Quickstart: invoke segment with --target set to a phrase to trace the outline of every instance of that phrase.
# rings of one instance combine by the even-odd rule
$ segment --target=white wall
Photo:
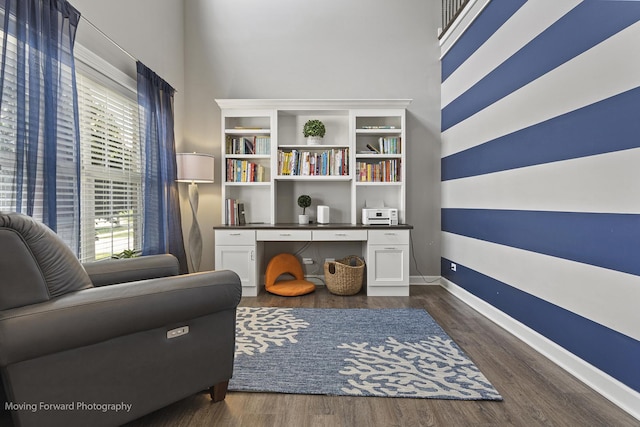
[[[216,154],[217,177],[220,177],[220,113],[214,98],[412,98],[407,120],[407,138],[409,142],[407,221],[414,225],[413,242],[419,271],[426,275],[439,275],[440,240],[440,163],[440,69],[437,36],[440,14],[440,1],[328,0],[318,3],[289,0],[186,0],[185,5],[185,112],[184,149]],[[202,269],[213,267],[213,226],[220,223],[220,186],[200,186],[200,221],[204,241]],[[412,262],[412,275],[419,274]]]

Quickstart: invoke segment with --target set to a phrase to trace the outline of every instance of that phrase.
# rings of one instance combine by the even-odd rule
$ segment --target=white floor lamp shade
[[[197,183],[214,183],[214,156],[200,153],[176,153],[177,173],[177,182],[189,182],[189,200],[192,213],[192,222],[189,234],[189,250],[191,269],[194,272],[199,271],[202,254],[202,238],[197,216],[199,197]]]

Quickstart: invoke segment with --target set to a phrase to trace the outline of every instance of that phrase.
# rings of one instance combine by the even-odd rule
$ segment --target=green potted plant
[[[114,259],[124,259],[138,257],[140,254],[140,250],[126,249],[121,252],[116,254],[113,254],[112,257]]]
[[[312,119],[307,121],[304,125],[303,130],[303,134],[306,139],[307,137],[307,144],[312,145],[318,145],[322,143],[322,138],[324,137],[326,130],[325,126],[322,121],[316,119]]]
[[[303,209],[303,213],[299,215],[299,224],[303,225],[309,223],[309,215],[306,214],[306,208],[310,206],[312,201],[310,196],[308,195],[302,195],[298,197],[297,202],[298,206],[302,208]]]

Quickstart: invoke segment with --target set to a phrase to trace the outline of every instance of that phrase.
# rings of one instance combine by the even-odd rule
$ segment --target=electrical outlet
[[[450,265],[450,267],[451,271],[455,271],[453,272],[457,271],[457,266],[456,264],[452,262]]]
[[[308,264],[313,264],[314,262],[312,258],[304,258],[302,259],[303,263],[303,264],[310,265]]]

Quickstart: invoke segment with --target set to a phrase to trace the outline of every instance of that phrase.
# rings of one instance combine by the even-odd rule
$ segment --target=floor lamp
[[[192,222],[189,234],[189,240],[188,244],[191,264],[191,272],[199,272],[202,253],[202,237],[197,217],[199,199],[198,188],[198,183],[214,183],[214,156],[206,154],[196,153],[176,153],[177,171],[177,182],[189,182],[189,200],[192,213]]]

